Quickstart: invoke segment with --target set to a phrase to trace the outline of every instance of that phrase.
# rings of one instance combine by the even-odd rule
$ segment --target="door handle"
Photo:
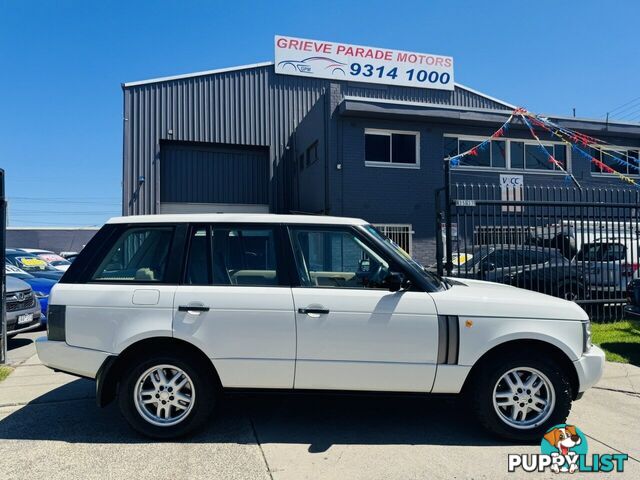
[[[319,308],[299,308],[297,313],[304,314],[314,314],[318,315],[323,314],[329,314],[330,310],[329,309]]]
[[[178,307],[178,311],[182,312],[186,312],[195,314],[199,314],[202,312],[206,312],[210,310],[210,308],[205,306],[191,305],[182,305]]]

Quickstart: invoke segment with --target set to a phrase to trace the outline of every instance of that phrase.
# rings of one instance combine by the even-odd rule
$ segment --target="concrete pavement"
[[[444,399],[340,397],[260,396],[226,397],[208,428],[194,437],[180,442],[153,442],[130,431],[114,405],[102,410],[95,406],[93,382],[50,371],[33,356],[18,364],[14,373],[0,385],[0,479],[136,478],[173,479],[326,479],[542,478],[541,474],[507,473],[507,453],[539,453],[539,447],[534,445],[514,445],[496,441],[475,424],[469,405],[457,400]],[[574,405],[569,421],[579,426],[589,437],[589,453],[622,452],[640,460],[640,389],[640,368],[607,363],[604,381]],[[640,462],[629,459],[625,474],[598,475],[598,478],[640,478]]]

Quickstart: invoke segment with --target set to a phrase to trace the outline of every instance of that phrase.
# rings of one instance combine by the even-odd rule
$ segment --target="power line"
[[[620,117],[618,117],[618,120],[625,120],[636,115],[638,113],[640,113],[640,105],[638,105],[638,107],[632,110],[628,113]]]
[[[627,115],[629,111],[632,111],[640,107],[640,103],[635,103],[637,104],[630,105],[626,108],[622,110],[621,110],[614,115],[613,116],[617,118],[621,118]]]
[[[607,113],[611,114],[616,111],[638,100],[640,100],[640,97],[637,97],[613,109],[608,112]]]

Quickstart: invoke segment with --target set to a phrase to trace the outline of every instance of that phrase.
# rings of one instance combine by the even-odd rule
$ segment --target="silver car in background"
[[[19,333],[37,329],[40,325],[41,310],[39,301],[36,298],[32,289],[26,282],[10,276],[6,276],[6,296],[7,336],[12,337]]]

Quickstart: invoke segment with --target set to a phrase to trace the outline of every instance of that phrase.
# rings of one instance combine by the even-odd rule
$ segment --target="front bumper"
[[[40,327],[41,323],[41,314],[39,310],[34,310],[30,311],[8,312],[7,315],[7,335],[13,335],[30,331],[34,330]],[[25,314],[33,314],[33,320],[27,324],[19,324],[17,323],[19,316]]]
[[[66,342],[60,341],[50,341],[45,337],[41,337],[36,340],[36,348],[38,356],[44,365],[50,368],[75,375],[95,379],[96,375],[103,363],[110,354],[106,352],[70,346]]]
[[[599,347],[592,345],[590,349],[581,356],[574,364],[578,376],[579,384],[578,392],[582,393],[597,383],[602,376],[604,367],[605,358],[605,354]]]

